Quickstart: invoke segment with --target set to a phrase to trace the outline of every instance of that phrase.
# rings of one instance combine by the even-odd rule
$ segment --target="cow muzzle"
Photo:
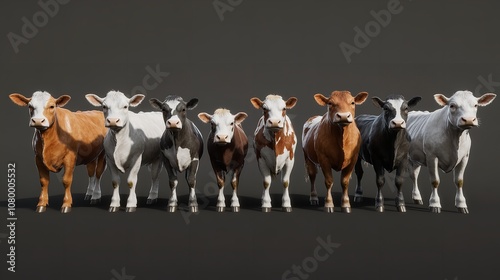
[[[106,118],[106,122],[105,126],[111,128],[119,128],[123,127],[123,121],[118,118]]]
[[[280,119],[268,119],[266,123],[266,127],[271,130],[276,131],[277,131],[283,128],[283,121]]]
[[[335,113],[333,120],[333,123],[335,123],[341,126],[345,126],[348,125],[353,122],[353,118],[351,113]]]
[[[459,119],[458,126],[461,128],[465,129],[469,129],[478,125],[478,121],[476,117],[462,117]]]
[[[47,129],[49,126],[49,124],[46,118],[36,118],[32,117],[30,121],[29,126],[32,127],[39,129]]]
[[[394,119],[389,123],[389,128],[392,129],[396,130],[405,129],[406,127],[406,122],[402,119],[398,120]]]
[[[217,134],[214,138],[214,143],[218,144],[223,145],[227,144],[231,142],[231,140],[227,134]]]
[[[166,122],[166,128],[169,129],[182,129],[182,123],[180,119],[176,116],[169,118]]]

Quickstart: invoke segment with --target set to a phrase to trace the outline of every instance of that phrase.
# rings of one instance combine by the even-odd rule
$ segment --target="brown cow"
[[[50,177],[49,172],[60,172],[64,167],[64,173],[62,181],[65,189],[65,193],[61,210],[63,214],[71,211],[72,202],[71,187],[75,165],[86,165],[89,178],[86,200],[92,195],[91,204],[101,199],[100,178],[105,169],[105,157],[103,142],[107,129],[103,126],[104,120],[103,113],[98,111],[72,112],[62,107],[71,99],[67,94],[55,99],[47,92],[36,91],[30,99],[16,92],[8,96],[17,106],[29,106],[30,118],[29,126],[35,128],[33,139],[33,147],[35,154],[35,160],[39,175],[41,187],[41,192],[36,210],[38,213],[45,212],[48,202],[48,188]]]
[[[363,104],[369,94],[361,91],[354,98],[349,91],[334,91],[329,98],[319,94],[314,95],[314,98],[319,105],[323,106],[327,105],[327,112],[322,116],[317,116],[309,118],[303,126],[302,142],[306,168],[311,185],[311,190],[310,201],[312,205],[318,205],[318,198],[315,186],[315,182],[317,171],[317,165],[320,166],[325,178],[325,185],[327,189],[327,193],[325,201],[325,212],[330,213],[334,211],[333,199],[331,194],[331,190],[333,186],[333,178],[331,169],[341,172],[341,183],[343,192],[341,208],[342,212],[351,213],[351,208],[348,193],[349,181],[357,160],[361,142],[361,138],[360,133],[354,121],[355,111],[355,105]]]

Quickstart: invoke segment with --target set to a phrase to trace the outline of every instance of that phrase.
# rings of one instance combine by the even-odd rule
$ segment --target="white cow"
[[[458,91],[450,98],[438,93],[434,97],[436,102],[443,107],[432,112],[413,111],[409,113],[407,130],[411,138],[409,154],[413,169],[410,175],[413,182],[412,198],[417,204],[422,204],[422,199],[418,188],[417,181],[421,166],[428,166],[432,187],[432,191],[429,201],[429,206],[432,212],[440,213],[441,207],[438,189],[440,181],[438,173],[438,168],[445,172],[454,171],[454,181],[457,187],[455,199],[455,205],[460,213],[468,213],[466,201],[462,191],[464,173],[469,157],[471,142],[469,129],[478,125],[478,120],[476,116],[478,106],[485,106],[491,103],[497,95],[489,92],[478,98],[474,97],[471,91]]]
[[[150,165],[150,169],[152,178],[152,184],[147,203],[150,204],[156,202],[158,196],[159,176],[162,166],[162,160],[160,146],[160,140],[165,128],[162,113],[158,112],[136,113],[129,111],[129,106],[136,107],[141,103],[145,96],[141,94],[136,94],[129,99],[122,93],[118,91],[110,91],[104,99],[94,94],[87,94],[86,98],[93,106],[102,106],[105,117],[105,126],[110,128],[108,133],[104,141],[104,147],[111,173],[113,187],[114,189],[109,211],[114,212],[118,211],[120,204],[119,188],[120,180],[120,173],[129,172],[127,182],[130,189],[126,207],[126,212],[135,212],[137,205],[137,200],[135,191],[137,180],[137,176],[141,165]]]

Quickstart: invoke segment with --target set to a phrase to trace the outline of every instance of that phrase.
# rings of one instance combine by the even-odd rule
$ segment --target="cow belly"
[[[273,174],[277,174],[284,166],[286,162],[289,157],[289,152],[285,150],[284,153],[280,154],[281,155],[276,156],[275,151],[268,147],[265,147],[261,149],[260,153],[261,157],[264,161]]]

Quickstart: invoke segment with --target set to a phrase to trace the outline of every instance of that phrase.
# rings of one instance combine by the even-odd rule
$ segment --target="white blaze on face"
[[[103,108],[103,112],[105,116],[107,125],[111,120],[112,126],[119,127],[124,127],[127,122],[128,122],[129,100],[124,94],[118,91],[110,91],[104,99],[102,104]]]
[[[214,142],[219,143],[230,143],[234,134],[234,122],[235,116],[231,114],[229,110],[225,109],[217,109],[213,114],[211,122],[215,126],[214,137]]]
[[[180,129],[182,128],[182,124],[180,119],[176,113],[176,109],[180,102],[179,100],[169,100],[171,101],[167,101],[166,103],[170,109],[170,112],[171,116],[166,122],[167,129],[168,128],[176,128]]]
[[[401,113],[401,107],[404,102],[402,99],[390,99],[386,101],[389,103],[390,103],[395,110],[395,115],[393,119],[391,120],[390,121],[389,127],[400,127],[404,128],[406,126],[401,124],[404,124],[404,120]],[[402,126],[398,126],[398,124],[400,125]]]
[[[30,108],[32,108],[30,124],[33,124],[32,120],[36,119],[40,122],[44,124],[44,126],[48,127],[49,125],[48,121],[47,116],[44,115],[44,111],[51,96],[48,92],[47,92],[38,91],[33,94],[31,101],[29,103]]]
[[[266,127],[275,128],[283,128],[285,120],[284,114],[283,114],[286,107],[286,104],[282,97],[277,95],[268,95],[264,101],[262,106],[264,110],[268,110],[268,118],[266,122]]]

